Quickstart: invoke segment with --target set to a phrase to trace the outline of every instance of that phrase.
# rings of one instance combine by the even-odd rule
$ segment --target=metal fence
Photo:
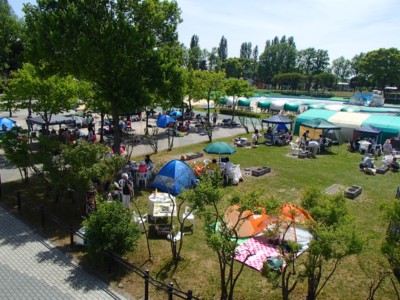
[[[149,275],[149,270],[143,270],[138,268],[122,258],[111,251],[105,251],[105,253],[110,259],[108,269],[111,273],[111,267],[113,263],[117,263],[125,268],[131,272],[133,272],[138,275],[143,279],[144,291],[144,298],[142,299],[149,300],[149,286],[151,285],[155,287],[160,290],[164,291],[168,296],[168,300],[173,300],[175,295],[175,297],[181,299],[189,299],[197,300],[201,299],[194,296],[193,297],[191,289],[186,292],[174,288],[172,281],[170,284],[166,284],[157,280]],[[45,230],[48,220],[49,220],[63,228],[69,233],[70,241],[70,246],[72,247],[75,245],[74,238],[75,235],[83,240],[87,240],[82,232],[74,230],[72,225],[64,221],[52,214],[46,212],[43,206],[38,208],[41,219],[41,225],[43,230]]]

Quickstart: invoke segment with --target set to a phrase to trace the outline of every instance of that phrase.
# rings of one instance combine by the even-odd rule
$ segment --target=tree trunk
[[[100,130],[100,142],[103,143],[104,141],[104,116],[105,116],[104,112],[101,112],[100,115],[100,125],[101,123]]]
[[[114,131],[113,129],[114,135],[114,139],[113,150],[114,154],[120,155],[121,136],[121,133],[119,123],[119,113],[114,109],[113,108],[112,115],[113,119],[113,123]]]

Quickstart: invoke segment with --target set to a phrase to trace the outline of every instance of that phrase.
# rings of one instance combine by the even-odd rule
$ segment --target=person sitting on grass
[[[400,167],[399,163],[397,162],[397,158],[395,157],[394,156],[391,163],[391,167],[394,172],[398,172],[398,171]]]
[[[216,159],[212,159],[212,162],[207,164],[206,169],[208,170],[215,171],[218,167]]]

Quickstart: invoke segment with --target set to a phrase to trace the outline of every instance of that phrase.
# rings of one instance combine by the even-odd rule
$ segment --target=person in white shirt
[[[392,152],[392,148],[393,150],[391,143],[389,139],[387,140],[386,141],[383,146],[383,151],[385,155],[390,155]]]
[[[308,142],[308,146],[311,152],[312,157],[315,158],[319,148],[319,143],[316,141],[312,140]]]
[[[119,187],[120,192],[121,190],[122,196],[122,203],[125,208],[129,210],[130,208],[130,204],[131,198],[134,194],[133,185],[132,181],[129,180],[129,177],[127,173],[123,173],[121,178],[118,183]]]
[[[255,129],[255,130],[252,136],[252,141],[254,145],[258,145],[259,138],[260,136],[258,130],[259,129]]]
[[[233,167],[233,163],[229,161],[229,159],[227,156],[224,168],[224,180],[225,184],[229,183],[229,175],[231,175]]]

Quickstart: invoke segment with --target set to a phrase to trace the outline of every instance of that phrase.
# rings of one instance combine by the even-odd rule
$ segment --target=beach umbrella
[[[170,123],[174,123],[175,121],[175,119],[167,115],[162,115],[157,119],[156,124],[157,126],[161,128],[167,128]]]
[[[282,205],[280,209],[280,219],[289,223],[293,223],[295,241],[297,242],[296,228],[296,224],[305,224],[308,222],[313,221],[313,219],[309,213],[301,207],[287,203],[283,205]]]
[[[220,155],[227,154],[232,154],[236,152],[236,150],[230,145],[224,142],[215,142],[208,145],[204,148],[204,151],[209,154],[216,154]]]
[[[16,126],[16,121],[10,119],[5,117],[1,118],[0,119],[0,129],[2,129],[4,124],[5,128],[6,126],[8,131],[10,129],[15,126]]]

